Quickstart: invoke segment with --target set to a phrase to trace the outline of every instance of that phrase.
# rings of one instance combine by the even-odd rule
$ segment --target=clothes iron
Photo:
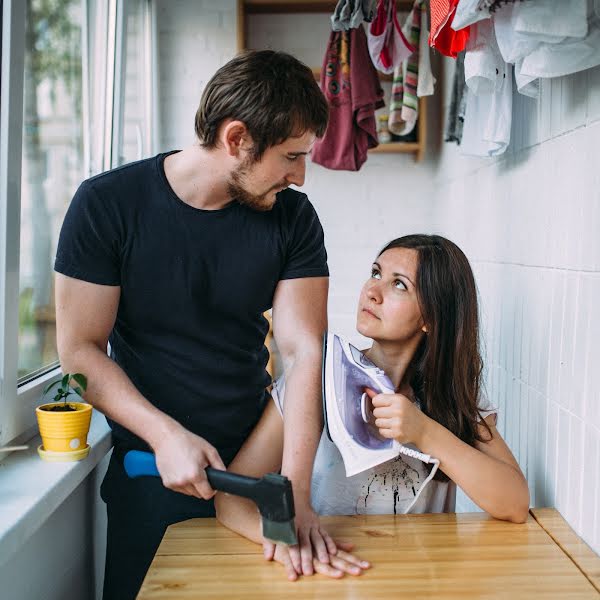
[[[326,431],[329,438],[338,448],[342,457],[347,478],[390,460],[402,454],[433,464],[432,470],[420,489],[414,501],[433,477],[439,466],[440,461],[412,447],[400,444],[395,440],[383,438],[376,427],[368,420],[371,415],[369,399],[364,389],[368,387],[380,393],[394,393],[394,386],[386,374],[369,360],[360,350],[338,335],[328,332],[324,337],[322,381],[323,408]]]

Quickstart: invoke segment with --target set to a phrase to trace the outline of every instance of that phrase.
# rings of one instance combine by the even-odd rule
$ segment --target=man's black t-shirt
[[[193,208],[177,197],[164,175],[164,153],[155,157],[120,167],[83,182],[71,202],[61,231],[55,265],[56,272],[97,284],[121,287],[117,319],[110,337],[111,354],[145,398],[190,430],[214,444],[228,463],[259,418],[270,379],[265,369],[269,354],[263,343],[269,326],[262,313],[271,307],[275,288],[279,280],[328,275],[322,228],[312,205],[304,194],[288,189],[278,194],[272,211],[254,211],[234,201],[221,209],[209,211]],[[145,448],[144,442],[116,423],[111,423],[115,441],[131,447]]]

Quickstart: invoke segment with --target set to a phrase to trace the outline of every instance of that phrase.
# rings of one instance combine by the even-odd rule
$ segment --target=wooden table
[[[569,600],[600,597],[600,559],[577,537],[558,513],[551,509],[533,509],[525,525],[502,522],[481,513],[420,515],[331,517],[322,519],[336,538],[355,541],[357,554],[372,562],[372,568],[359,577],[346,576],[339,581],[320,576],[304,577],[295,582],[288,582],[280,565],[263,561],[260,547],[236,535],[212,519],[194,519],[169,527],[142,586],[138,600],[209,598],[278,599],[309,598],[321,600],[353,599],[388,600],[399,598],[529,598]]]

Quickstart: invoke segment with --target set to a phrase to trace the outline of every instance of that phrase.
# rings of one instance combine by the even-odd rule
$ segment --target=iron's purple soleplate
[[[333,354],[333,372],[335,392],[335,398],[340,416],[345,428],[354,441],[366,448],[373,450],[391,449],[393,445],[393,440],[381,437],[377,428],[363,420],[361,408],[361,398],[364,392],[364,388],[368,387],[378,392],[384,392],[383,386],[393,390],[392,382],[383,374],[378,374],[376,378],[370,375],[369,371],[374,372],[376,368],[363,354],[350,344],[353,357],[348,357],[338,336],[332,336],[334,344],[330,350]],[[359,360],[355,359],[358,353]]]

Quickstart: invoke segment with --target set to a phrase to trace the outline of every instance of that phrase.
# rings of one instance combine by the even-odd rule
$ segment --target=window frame
[[[157,103],[153,98],[158,98],[157,75],[157,59],[156,47],[151,40],[156,39],[156,12],[153,0],[139,0],[139,9],[142,15],[140,24],[142,32],[140,39],[144,56],[142,67],[144,71],[144,96],[143,100],[146,119],[143,127],[138,127],[138,149],[136,157],[125,162],[131,162],[142,159],[149,154],[155,153],[156,137],[153,127],[158,117],[155,110]],[[116,29],[114,42],[115,46],[115,76],[113,92],[112,119],[112,137],[109,141],[112,152],[105,168],[115,168],[124,164],[121,160],[121,152],[123,148],[123,138],[125,127],[124,121],[126,102],[125,96],[127,85],[126,81],[128,56],[127,51],[127,12],[124,0],[118,0],[117,7]],[[110,134],[108,126],[105,131]]]
[[[2,45],[0,123],[0,446],[16,442],[24,442],[37,435],[38,430],[34,408],[39,405],[44,387],[61,376],[60,366],[55,367],[20,383],[18,379],[19,337],[20,238],[21,230],[21,188],[23,136],[23,101],[25,50],[26,5],[22,0],[3,0],[2,5]],[[89,22],[90,0],[82,0],[82,110],[84,145],[84,178],[91,174],[90,145],[91,122],[90,117]],[[108,22],[102,22],[101,27],[110,29],[110,18],[116,18],[116,0],[110,0]],[[112,101],[103,111],[105,117],[113,111]],[[106,65],[102,63],[100,77],[107,77]],[[97,38],[106,37],[107,31],[96,31]],[[106,167],[106,156],[101,156],[100,165]],[[6,456],[0,453],[0,461]]]
[[[0,2],[2,46],[0,104],[0,446],[28,441],[38,433],[35,411],[46,385],[61,376],[60,366],[18,382],[19,336],[20,239],[21,229],[21,183],[22,171],[26,4],[21,0],[4,0]],[[122,84],[118,69],[122,66],[125,30],[123,0],[82,0],[82,87],[83,179],[112,168],[118,138],[122,107]],[[156,18],[155,0],[144,0],[144,43],[147,49],[145,65],[147,93],[158,93]],[[147,98],[149,106],[146,128],[148,150],[157,152],[158,97]],[[104,92],[102,105],[92,110],[92,77]],[[95,71],[91,73],[89,60],[93,58]],[[7,455],[0,452],[0,461]]]
[[[32,385],[23,385],[22,395],[18,393],[17,375],[18,371],[18,324],[21,200],[22,147],[23,135],[23,101],[25,38],[25,3],[14,0],[4,0],[2,8],[2,60],[0,118],[0,422],[0,445],[23,436],[31,429]]]

